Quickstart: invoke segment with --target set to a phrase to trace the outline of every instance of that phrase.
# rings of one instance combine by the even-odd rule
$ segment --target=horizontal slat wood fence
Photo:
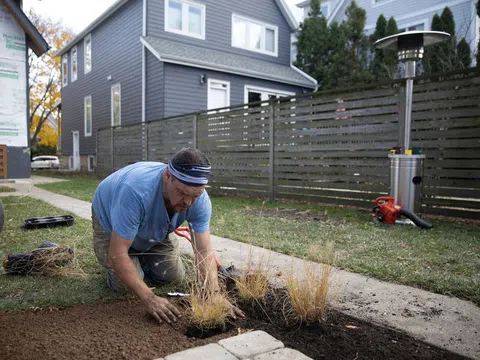
[[[295,97],[275,99],[262,103],[247,104],[113,129],[101,129],[97,135],[97,171],[105,175],[136,161],[156,161],[167,162],[172,154],[184,147],[197,147],[209,156],[213,169],[209,193],[280,199],[290,199],[370,208],[374,199],[389,192],[389,150],[401,143],[405,85],[403,80],[371,86],[301,95]],[[414,90],[412,120],[412,146],[422,148],[427,157],[425,163],[423,213],[475,218],[480,218],[480,74],[471,70],[416,79]]]

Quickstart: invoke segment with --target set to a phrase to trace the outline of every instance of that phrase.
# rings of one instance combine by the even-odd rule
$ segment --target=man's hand
[[[245,316],[243,312],[237,307],[233,305],[229,302],[230,308],[229,312],[229,316],[235,320],[238,318],[236,317],[245,318]]]
[[[167,299],[157,296],[152,293],[151,295],[144,299],[142,299],[148,313],[154,317],[161,325],[164,321],[170,324],[177,321],[177,318],[181,318],[181,314],[174,305],[171,304]]]

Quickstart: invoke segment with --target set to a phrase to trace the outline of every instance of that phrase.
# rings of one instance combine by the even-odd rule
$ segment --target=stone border
[[[249,360],[312,360],[300,352],[284,347],[284,344],[264,331],[255,331],[222,340],[215,344],[210,344],[176,353],[156,360],[186,360],[190,359],[194,360],[199,359],[232,360],[238,360],[240,359]]]

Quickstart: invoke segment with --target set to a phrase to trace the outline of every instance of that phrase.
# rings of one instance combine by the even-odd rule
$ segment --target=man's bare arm
[[[215,291],[219,289],[218,280],[217,267],[213,250],[211,243],[210,235],[209,231],[204,233],[194,233],[192,240],[192,246],[194,251],[195,263],[198,269],[201,280],[207,287],[211,291]]]
[[[108,260],[111,268],[115,274],[127,287],[131,291],[141,299],[146,307],[148,312],[160,322],[165,321],[168,323],[176,322],[176,318],[181,316],[180,312],[166,299],[156,296],[148,287],[140,277],[134,264],[129,257],[128,252],[132,242],[121,237],[116,232],[112,232],[109,250],[109,256]]]
[[[195,259],[195,263],[198,267],[199,275],[209,291],[215,291],[219,290],[218,277],[218,271],[214,253],[209,232],[203,233],[195,233],[192,239],[192,243]],[[238,317],[244,317],[243,312],[235,306],[231,305],[230,315],[234,318]]]

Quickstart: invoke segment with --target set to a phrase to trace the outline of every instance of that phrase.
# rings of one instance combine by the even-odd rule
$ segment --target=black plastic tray
[[[73,225],[74,221],[74,217],[70,215],[62,215],[58,216],[43,217],[24,219],[24,227],[27,229],[35,229],[48,227],[65,226],[69,226]]]

